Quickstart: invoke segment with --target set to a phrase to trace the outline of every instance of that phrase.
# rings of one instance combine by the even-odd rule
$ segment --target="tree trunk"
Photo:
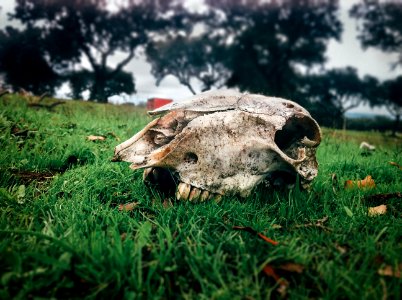
[[[396,136],[396,132],[398,131],[400,120],[401,115],[399,114],[398,114],[394,117],[396,117],[393,128],[391,136],[395,137]]]
[[[347,123],[347,119],[345,113],[343,113],[342,128],[343,131],[346,131]]]
[[[107,103],[108,101],[105,89],[106,87],[106,73],[107,71],[103,69],[102,68],[99,72],[95,73],[94,80],[91,90],[90,99],[90,101],[94,101],[102,103]]]

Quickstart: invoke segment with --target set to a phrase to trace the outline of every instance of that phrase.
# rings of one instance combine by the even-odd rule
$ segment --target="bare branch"
[[[128,56],[116,66],[115,70],[111,73],[111,76],[113,76],[121,71],[123,67],[129,63],[132,59],[134,56],[134,49],[130,49],[130,52]]]

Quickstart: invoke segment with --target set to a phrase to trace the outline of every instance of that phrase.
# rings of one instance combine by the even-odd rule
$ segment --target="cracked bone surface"
[[[310,182],[317,176],[318,166],[316,159],[316,150],[321,140],[321,132],[317,123],[304,108],[294,102],[283,99],[254,94],[245,94],[230,90],[204,92],[184,101],[166,105],[148,113],[157,117],[131,138],[115,148],[115,160],[130,162],[132,170],[144,168],[144,179],[159,185],[174,185],[177,199],[200,202],[214,198],[218,199],[223,195],[233,195],[248,196],[254,188],[261,183],[273,188],[279,185],[293,186],[298,176],[302,187],[307,188]]]

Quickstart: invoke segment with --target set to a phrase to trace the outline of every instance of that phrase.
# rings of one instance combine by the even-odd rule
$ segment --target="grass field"
[[[224,197],[220,203],[211,202],[199,204],[181,203],[160,196],[157,192],[143,187],[141,171],[130,171],[127,163],[111,163],[114,147],[131,136],[151,120],[143,110],[130,106],[118,106],[69,101],[51,110],[29,107],[26,100],[10,95],[0,98],[0,299],[54,298],[195,299],[261,299],[283,297],[293,299],[401,299],[400,270],[402,260],[401,197],[371,196],[402,192],[402,170],[388,162],[402,163],[402,140],[377,133],[343,132],[326,129],[318,152],[319,172],[310,192],[295,190],[268,193],[256,192],[248,198]],[[364,179],[368,174],[375,180],[376,188],[344,189],[344,181]],[[232,226],[248,226],[279,243],[274,245],[247,231],[234,230]],[[358,144],[363,140],[375,144],[377,148],[372,155],[362,155]],[[387,214],[369,217],[367,208],[387,204]],[[134,208],[129,211],[119,211],[119,205],[134,202]],[[90,135],[106,136],[105,141],[90,141],[85,138]]]

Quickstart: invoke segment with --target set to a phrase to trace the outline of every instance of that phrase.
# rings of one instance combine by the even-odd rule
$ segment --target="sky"
[[[336,68],[350,66],[357,68],[360,76],[369,75],[375,76],[381,80],[391,79],[402,74],[401,68],[392,70],[390,65],[397,60],[397,55],[388,54],[376,49],[371,48],[364,50],[361,48],[360,43],[357,39],[356,21],[350,18],[348,12],[352,5],[359,0],[340,0],[340,18],[343,23],[344,28],[341,41],[340,42],[332,40],[328,43],[326,68]],[[130,71],[134,74],[137,93],[133,95],[122,97],[113,97],[111,102],[121,102],[128,101],[137,103],[142,101],[143,102],[152,97],[157,97],[170,98],[176,100],[184,99],[192,95],[190,91],[179,83],[173,76],[167,76],[157,87],[151,72],[150,66],[143,57],[137,55],[125,68],[126,71]],[[0,5],[2,8],[0,11],[0,29],[9,24],[7,13],[12,11],[14,7],[14,0],[2,0]],[[373,113],[381,115],[389,115],[385,108],[372,108],[362,105],[350,111],[354,113]],[[186,5],[192,9],[197,10],[202,9],[202,0],[186,0]],[[118,63],[126,55],[123,53],[117,53],[111,60],[111,66]],[[58,97],[65,97],[68,92],[68,88],[66,84],[58,92]],[[89,65],[84,60],[83,65]]]

